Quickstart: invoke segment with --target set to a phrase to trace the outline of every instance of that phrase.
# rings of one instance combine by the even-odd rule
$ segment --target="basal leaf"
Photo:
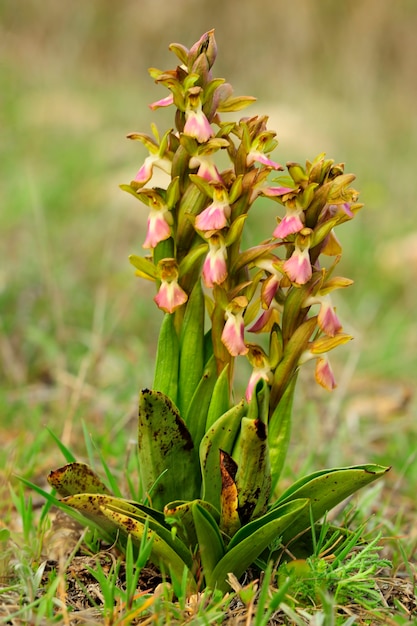
[[[64,497],[81,493],[102,494],[112,494],[106,486],[96,474],[92,470],[89,466],[83,463],[73,462],[50,472],[48,479],[49,484],[56,489],[59,494]]]
[[[319,471],[301,479],[284,492],[271,509],[301,498],[309,498],[311,505],[311,511],[304,511],[284,535],[282,542],[286,543],[302,531],[310,527],[311,517],[315,522],[340,502],[354,493],[358,490],[385,475],[390,468],[370,464],[350,467]]]
[[[154,508],[161,511],[168,502],[179,499],[186,500],[193,500],[199,497],[201,477],[198,460],[198,454],[186,425],[182,419],[174,404],[162,393],[145,389],[141,391],[139,403],[138,447],[141,480],[144,491],[148,494]]]
[[[309,500],[301,499],[286,504],[242,527],[233,537],[224,556],[219,562],[213,571],[210,578],[210,583],[225,592],[228,588],[227,577],[228,573],[233,573],[238,579],[245,571],[267,547],[271,542],[281,536],[290,525],[291,527],[304,510],[308,510]]]

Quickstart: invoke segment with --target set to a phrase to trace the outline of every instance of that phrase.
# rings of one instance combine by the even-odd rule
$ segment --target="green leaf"
[[[46,429],[54,440],[57,445],[62,453],[67,463],[71,463],[76,462],[76,458],[72,453],[61,441],[47,426]]]
[[[145,522],[158,538],[152,539],[160,546],[165,546],[165,556],[161,553],[157,559],[167,559],[165,565],[169,564],[173,551],[182,563],[181,574],[185,563],[191,569],[192,561],[190,552],[178,537],[174,538],[170,530],[165,523],[161,524],[156,520],[160,518],[160,512],[149,509],[151,516],[134,503],[120,498],[98,494],[90,494],[86,493],[67,497],[62,502],[78,510],[90,520],[100,525],[110,534],[116,538],[121,529],[125,535],[132,534],[132,538],[137,540],[141,538],[133,532],[134,530],[142,532]],[[124,536],[120,543],[123,548],[126,544]],[[123,515],[123,526],[119,525]],[[154,563],[159,564],[150,556]]]
[[[311,511],[304,511],[282,538],[285,544],[299,533],[310,527],[310,519],[318,520],[340,502],[354,493],[358,490],[385,475],[389,468],[378,465],[368,464],[349,467],[323,470],[314,473],[300,479],[284,492],[273,506],[272,510],[284,504],[300,498],[308,498],[311,503]]]
[[[247,410],[247,406],[246,402],[242,400],[239,404],[233,407],[223,415],[208,429],[201,442],[199,451],[202,476],[202,499],[211,503],[218,511],[220,507],[221,482],[220,463],[220,449],[231,455],[236,437],[239,431],[241,420]]]
[[[47,479],[50,485],[57,490],[60,495],[64,497],[81,493],[102,494],[110,495],[111,492],[96,474],[92,470],[89,466],[83,463],[73,462],[50,472]]]
[[[240,432],[233,448],[232,457],[237,464],[238,468],[235,479],[238,493],[238,506],[239,516],[242,524],[265,513],[271,492],[271,474],[266,425],[259,419],[254,419],[243,417],[241,423]]]
[[[174,52],[181,62],[183,64],[187,67],[188,61],[188,54],[189,52],[187,48],[181,44],[175,43],[173,43],[169,45],[169,50],[173,52]]]
[[[67,514],[74,519],[81,525],[90,527],[96,530],[101,537],[110,544],[114,542],[115,538],[111,532],[109,533],[104,529],[102,524],[96,523],[92,520],[89,520],[75,509],[66,504],[64,500],[60,500],[55,497],[55,490],[51,493],[47,492],[37,485],[20,476],[16,477],[29,488],[43,497],[50,506],[54,506],[62,510]]]
[[[162,511],[166,503],[178,499],[193,500],[199,496],[201,479],[198,460],[198,455],[187,427],[175,406],[170,399],[159,391],[141,390],[139,401],[138,448],[142,486],[145,493],[149,494],[154,508]]]
[[[219,103],[217,111],[221,112],[235,112],[243,109],[252,104],[256,101],[256,98],[249,96],[239,96],[235,97],[230,97],[223,101]]]
[[[202,376],[204,367],[204,322],[205,310],[204,297],[200,280],[198,280],[193,289],[188,300],[181,328],[180,343],[179,374],[178,403],[179,409],[182,415],[187,415],[189,405]]]
[[[199,552],[203,569],[203,573],[205,577],[207,585],[214,588],[216,582],[212,580],[212,574],[215,568],[225,553],[225,547],[220,532],[219,528],[215,520],[206,508],[196,501],[192,507],[192,511],[195,529],[199,546]]]
[[[287,387],[281,399],[275,408],[268,425],[268,434],[269,452],[271,467],[271,489],[273,494],[276,487],[284,465],[290,440],[292,411],[294,394],[297,378],[297,373],[295,373]]]
[[[309,499],[300,499],[286,504],[243,526],[232,538],[225,555],[219,562],[211,574],[210,582],[222,591],[226,591],[229,587],[227,580],[228,573],[233,573],[238,579],[245,571],[267,547],[271,542],[281,536],[288,527],[294,524],[303,511],[308,510]]]
[[[216,380],[210,404],[206,417],[205,431],[208,431],[218,418],[225,414],[230,409],[229,388],[229,364],[222,371]]]
[[[137,274],[142,277],[152,280],[157,280],[158,276],[158,271],[155,265],[149,260],[143,257],[140,257],[136,255],[130,255],[129,258],[130,263],[137,269]]]
[[[168,503],[165,507],[164,512],[165,520],[177,528],[180,537],[182,537],[187,545],[194,549],[198,542],[195,527],[192,510],[194,505],[196,503],[207,511],[214,520],[218,522],[220,518],[219,512],[209,503],[200,499],[192,501],[176,501]]]
[[[186,415],[185,420],[195,446],[198,447],[205,433],[206,427],[206,421],[209,408],[217,378],[217,363],[213,354],[206,365],[201,379],[196,389],[189,405],[188,411]]]
[[[174,324],[174,314],[165,314],[160,330],[158,341],[153,389],[161,392],[168,397],[175,403],[177,402],[178,382],[179,354],[179,342],[176,330]]]
[[[271,391],[271,405],[276,406],[285,391],[286,387],[297,370],[300,357],[303,352],[307,349],[310,338],[317,325],[317,318],[313,317],[308,319],[298,327],[290,339],[285,346],[282,359],[275,371],[273,385]]]
[[[184,257],[181,261],[179,266],[179,270],[180,276],[186,275],[193,270],[195,266],[199,263],[203,255],[207,252],[208,244],[204,243],[199,245],[194,245],[188,253]]]

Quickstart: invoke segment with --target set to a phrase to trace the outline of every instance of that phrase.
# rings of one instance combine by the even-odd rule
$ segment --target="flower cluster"
[[[177,329],[196,281],[202,281],[206,294],[207,309],[211,322],[211,339],[219,373],[238,356],[245,356],[253,367],[245,397],[250,399],[258,381],[263,378],[270,387],[272,412],[301,363],[316,359],[316,381],[329,390],[336,385],[327,355],[329,351],[350,339],[344,332],[331,301],[331,291],[350,285],[352,280],[333,275],[342,250],[334,232],[335,227],[352,218],[361,205],[357,201],[358,193],[349,186],[355,178],[323,154],[305,164],[287,163],[286,174],[278,174],[285,169],[270,156],[277,145],[276,133],[268,129],[266,116],[243,117],[238,121],[221,121],[221,113],[239,111],[253,102],[252,97],[235,97],[229,84],[211,74],[217,51],[213,31],[208,31],[190,50],[179,44],[169,46],[181,63],[173,70],[150,69],[151,77],[170,91],[168,96],[150,105],[152,110],[172,106],[175,111],[175,129],[169,129],[162,137],[152,125],[152,135],[132,132],[128,137],[145,145],[149,153],[130,185],[121,186],[149,208],[147,232],[143,246],[150,252],[148,257],[130,257],[139,275],[155,281],[158,289],[155,302],[165,313],[177,316]],[[270,238],[249,249],[242,249],[242,235],[249,210],[259,197],[277,204],[277,224],[271,224]],[[151,184],[156,167],[169,175],[170,182],[165,190]],[[334,257],[326,266],[322,258]],[[259,344],[247,337],[259,337]],[[230,378],[234,367],[229,367]]]

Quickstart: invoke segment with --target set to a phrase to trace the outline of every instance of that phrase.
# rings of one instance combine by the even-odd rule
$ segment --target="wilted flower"
[[[331,391],[336,388],[337,385],[328,358],[323,355],[316,359],[315,378],[317,383],[329,391]]]

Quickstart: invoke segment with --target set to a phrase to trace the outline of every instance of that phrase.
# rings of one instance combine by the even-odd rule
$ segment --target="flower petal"
[[[326,357],[319,357],[316,362],[315,376],[316,382],[326,389],[330,391],[336,388],[337,385],[329,362]]]
[[[312,275],[312,270],[309,255],[309,250],[306,246],[305,250],[301,250],[296,246],[292,256],[284,263],[283,267],[287,275],[292,282],[302,285],[309,281]]]
[[[221,340],[231,355],[232,356],[244,355],[248,353],[248,348],[244,342],[244,322],[242,312],[239,312],[235,314],[227,311],[226,312],[227,319],[221,336]]]

